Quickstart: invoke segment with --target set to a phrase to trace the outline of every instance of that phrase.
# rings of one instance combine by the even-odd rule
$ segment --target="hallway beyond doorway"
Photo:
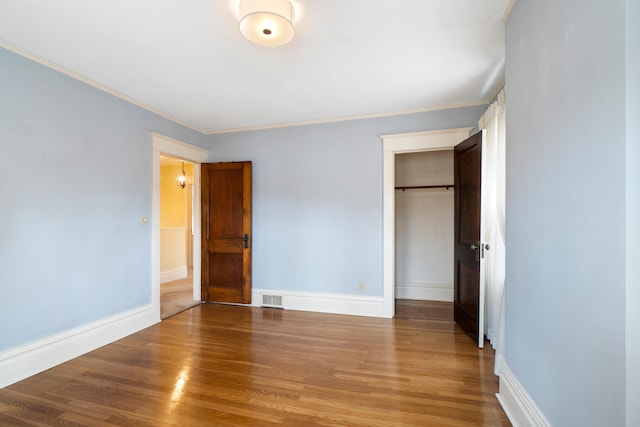
[[[161,315],[161,319],[165,319],[192,307],[200,304],[202,302],[193,300],[193,269],[189,268],[187,277],[166,283],[160,285]]]

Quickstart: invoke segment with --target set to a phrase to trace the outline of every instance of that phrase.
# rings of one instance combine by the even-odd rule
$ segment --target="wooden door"
[[[202,178],[202,265],[201,284],[202,300],[208,302],[251,303],[251,233],[252,163],[246,162],[202,164],[201,174]]]
[[[484,130],[474,135],[456,146],[454,150],[455,216],[454,277],[454,318],[457,324],[482,348],[484,344],[484,274],[483,250],[484,246],[481,240],[481,208],[482,156],[484,141]]]

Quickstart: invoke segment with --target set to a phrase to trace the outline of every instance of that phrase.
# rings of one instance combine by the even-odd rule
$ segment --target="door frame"
[[[152,139],[152,185],[151,240],[151,270],[152,304],[154,315],[160,321],[160,155],[168,156],[185,160],[193,163],[194,176],[193,191],[194,196],[192,208],[194,221],[193,225],[193,298],[196,302],[201,299],[200,285],[201,277],[201,238],[200,173],[200,164],[208,161],[208,151],[200,147],[154,132],[150,132]]]
[[[455,145],[469,137],[472,126],[463,128],[458,128],[428,131],[396,134],[380,135],[383,141],[383,317],[392,318],[395,313],[395,155],[401,153],[447,150],[452,149]]]

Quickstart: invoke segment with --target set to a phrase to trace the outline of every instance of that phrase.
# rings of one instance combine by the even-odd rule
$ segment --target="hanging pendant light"
[[[176,183],[180,188],[184,189],[186,186],[187,182],[187,178],[184,167],[184,162],[182,162],[182,168],[180,173],[176,174]]]
[[[294,15],[294,8],[288,0],[241,0],[239,8],[240,21],[239,25],[241,33],[250,41],[265,46],[277,46],[285,44],[292,40],[294,33],[294,27],[293,23]]]

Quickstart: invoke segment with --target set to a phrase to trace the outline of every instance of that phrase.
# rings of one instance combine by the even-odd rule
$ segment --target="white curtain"
[[[483,184],[483,218],[485,234],[482,239],[489,247],[485,252],[485,334],[496,351],[494,373],[500,376],[504,355],[504,295],[505,273],[505,157],[506,134],[505,111],[505,96],[504,89],[498,94],[497,99],[487,110],[478,122],[478,129],[486,129],[485,170],[484,176],[486,180]]]

